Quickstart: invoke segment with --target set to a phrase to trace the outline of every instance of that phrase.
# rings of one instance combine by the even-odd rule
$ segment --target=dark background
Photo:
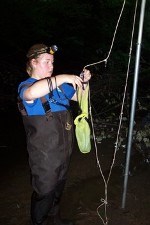
[[[55,57],[55,68],[54,73],[80,73],[85,65],[94,62],[105,59],[109,51],[115,28],[122,6],[123,0],[85,0],[81,1],[75,0],[26,0],[4,0],[0,2],[0,29],[1,33],[0,38],[0,105],[2,110],[13,102],[12,108],[16,99],[16,94],[18,83],[27,77],[25,69],[26,65],[26,53],[30,46],[36,43],[44,43],[48,45],[56,44],[59,49]],[[93,75],[92,83],[99,83],[93,90],[100,89],[107,89],[107,93],[116,90],[117,85],[117,92],[122,93],[125,80],[126,74],[132,28],[135,4],[135,0],[131,1],[127,1],[125,7],[119,26],[111,55],[107,63],[107,67],[103,64],[95,66],[89,68]],[[143,91],[147,93],[149,87],[148,85],[150,61],[149,63],[150,43],[150,12],[150,1],[148,0],[146,6],[140,66],[140,74],[141,72],[139,87],[139,93]],[[132,84],[136,51],[140,9],[141,1],[139,1],[136,22],[130,71],[130,77],[129,82]],[[131,95],[132,87],[129,85],[129,92]]]
[[[0,1],[0,28],[1,32],[0,39],[0,108],[1,122],[2,126],[0,135],[2,146],[4,140],[8,133],[7,131],[9,124],[8,119],[16,119],[14,123],[22,125],[21,118],[17,108],[17,88],[19,83],[28,77],[26,70],[26,54],[30,46],[36,43],[44,43],[50,46],[54,44],[58,45],[58,51],[55,55],[54,74],[67,73],[80,74],[85,65],[105,59],[109,52],[116,25],[122,8],[123,0],[83,0],[82,2],[78,0],[17,0]],[[92,78],[90,82],[91,96],[90,95],[93,116],[96,129],[97,140],[101,140],[115,137],[119,120],[120,112],[126,79],[133,22],[135,6],[136,0],[130,1],[127,0],[125,6],[118,28],[111,54],[107,62],[88,67],[92,74]],[[145,15],[143,30],[143,37],[141,47],[141,53],[139,69],[139,75],[136,110],[135,117],[135,134],[134,139],[138,141],[140,145],[146,142],[149,135],[150,107],[150,63],[149,59],[150,49],[150,0],[147,0],[146,4]],[[129,72],[128,83],[125,100],[121,133],[122,137],[120,146],[127,142],[127,131],[129,125],[135,62],[141,5],[141,1],[139,1],[137,7],[137,14],[135,24],[135,30],[133,38],[132,54]],[[75,117],[78,112],[76,105],[77,104],[72,104]],[[22,126],[20,133],[24,138],[24,131]],[[139,142],[139,130],[142,137]],[[17,127],[10,125],[17,132]],[[8,146],[14,143],[6,143]],[[18,140],[16,135],[15,144]],[[148,157],[150,162],[150,152]],[[146,145],[149,145],[149,139]],[[148,126],[145,130],[145,125]]]
[[[19,83],[28,77],[26,73],[26,53],[30,46],[36,43],[44,43],[48,45],[56,44],[59,49],[55,55],[54,74],[63,73],[80,73],[85,65],[105,59],[109,51],[118,18],[123,4],[123,0],[40,0],[0,0],[0,127],[0,175],[1,179],[0,192],[0,225],[23,225],[28,224],[31,192],[25,135],[21,118],[17,108],[17,88]],[[120,210],[123,182],[128,129],[129,123],[135,60],[140,12],[141,0],[138,5],[130,69],[121,130],[119,141],[119,148],[109,191],[109,203],[108,207],[110,220],[110,225],[149,225],[149,219],[150,197],[149,190],[150,140],[150,117],[149,113],[150,107],[150,62],[149,58],[150,52],[150,0],[147,0],[146,5],[139,73],[139,77],[133,141],[130,168],[130,183],[127,196],[127,206],[125,211]],[[92,78],[90,82],[92,112],[94,120],[94,125],[98,149],[105,175],[107,175],[114,150],[126,77],[135,4],[136,0],[127,0],[125,7],[117,32],[112,52],[106,66],[103,63],[89,68],[92,74]],[[67,186],[62,204],[63,213],[78,221],[77,225],[96,225],[101,223],[95,208],[100,204],[100,200],[103,196],[104,188],[96,162],[93,144],[91,154],[85,155],[80,153],[76,144],[72,161]],[[74,114],[76,115],[77,111],[73,104]]]
[[[99,0],[83,0],[82,2],[77,0],[49,0],[45,1],[37,0],[6,0],[0,2],[0,28],[1,32],[0,39],[0,111],[2,128],[0,135],[2,146],[4,138],[7,134],[7,128],[9,125],[8,118],[16,118],[16,123],[20,124],[21,119],[17,107],[17,88],[19,83],[28,77],[26,70],[26,53],[30,46],[36,43],[44,43],[50,46],[56,44],[59,50],[55,55],[54,74],[63,73],[72,73],[79,74],[85,65],[105,59],[109,52],[116,25],[118,20],[123,2],[122,0],[105,1]],[[134,10],[136,1],[127,1],[121,18],[111,53],[106,65],[103,63],[89,67],[92,74],[92,78],[90,82],[91,94],[91,103],[94,122],[97,126],[96,131],[97,138],[101,140],[105,138],[114,138],[116,134],[116,130],[119,119],[126,78],[134,14]],[[134,139],[138,138],[138,129],[141,133],[142,137],[140,140],[145,141],[148,135],[150,116],[149,112],[150,108],[150,96],[149,92],[150,88],[150,63],[149,59],[150,47],[150,1],[148,0],[146,5],[142,44],[141,45],[141,53],[139,69],[139,78],[135,119],[136,124],[135,129],[136,134]],[[139,1],[137,9],[137,15],[135,25],[135,31],[133,39],[132,54],[130,66],[127,90],[124,108],[122,136],[122,143],[127,141],[127,133],[129,122],[135,62],[139,24],[141,1]],[[78,113],[76,109],[76,105],[73,104],[74,114]],[[21,132],[24,138],[23,127]],[[148,125],[145,131],[144,125]],[[16,130],[15,125],[12,129]],[[110,132],[111,128],[114,132]]]

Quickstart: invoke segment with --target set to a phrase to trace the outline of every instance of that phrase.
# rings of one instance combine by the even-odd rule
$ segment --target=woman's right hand
[[[82,87],[82,78],[78,77],[80,76],[75,75],[63,74],[64,75],[60,75],[56,76],[57,83],[62,82],[60,83],[65,83],[63,82],[67,83],[71,83],[73,86],[75,90],[76,88],[76,84],[78,87]]]
[[[78,77],[80,76],[75,75],[71,75],[71,76],[69,74],[69,80],[71,78],[71,82],[74,88],[76,89],[76,84],[78,87],[82,87],[82,78]]]

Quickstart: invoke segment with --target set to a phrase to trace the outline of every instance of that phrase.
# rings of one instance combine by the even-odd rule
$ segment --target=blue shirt
[[[69,101],[73,96],[75,92],[75,89],[70,85],[66,83],[63,83],[61,86],[56,89],[53,90],[50,95],[48,94],[44,96],[47,100],[48,101],[52,112],[63,111],[68,109],[70,105],[69,102]],[[21,82],[18,88],[18,92],[20,97],[22,100],[28,115],[45,115],[45,111],[42,105],[41,99],[39,98],[36,99],[32,102],[34,103],[29,103],[23,99],[23,94],[26,89],[31,85],[37,81],[37,80],[33,78],[29,78],[23,82]],[[24,85],[27,84],[27,86],[24,86],[22,89],[21,86]]]

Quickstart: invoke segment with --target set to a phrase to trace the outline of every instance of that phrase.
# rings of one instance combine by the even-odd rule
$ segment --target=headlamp
[[[53,46],[49,47],[49,53],[53,55],[57,50],[58,52],[58,47],[55,45],[51,45]]]
[[[31,59],[35,57],[36,57],[41,54],[46,53],[53,55],[57,50],[58,52],[58,47],[55,45],[53,45],[49,47],[45,46],[46,47],[41,46],[43,47],[39,49],[38,48],[31,51],[27,54],[27,58]]]

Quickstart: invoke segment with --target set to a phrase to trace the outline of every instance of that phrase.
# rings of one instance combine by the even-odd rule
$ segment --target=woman
[[[19,85],[18,91],[19,95],[19,101],[18,103],[19,109],[22,115],[27,139],[27,146],[29,157],[29,163],[31,171],[33,193],[31,199],[31,220],[33,225],[43,225],[47,224],[48,215],[50,215],[50,224],[61,225],[72,225],[72,221],[63,220],[60,218],[59,211],[59,203],[66,180],[66,176],[72,151],[73,127],[72,128],[73,123],[70,111],[69,100],[77,100],[76,91],[75,87],[78,86],[79,88],[86,87],[86,82],[88,82],[91,77],[90,71],[86,70],[84,72],[84,82],[80,77],[75,75],[63,74],[52,77],[54,58],[52,48],[42,44],[36,44],[29,49],[27,56],[28,60],[27,65],[27,71],[30,77]]]

